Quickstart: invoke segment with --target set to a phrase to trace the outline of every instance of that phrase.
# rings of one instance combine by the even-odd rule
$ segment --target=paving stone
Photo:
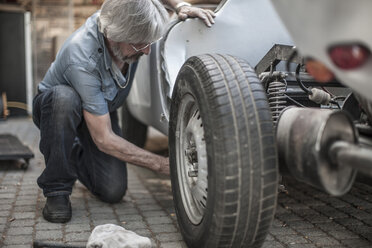
[[[5,194],[0,194],[0,199],[13,199],[15,197],[15,193],[3,193]]]
[[[334,222],[329,222],[331,223],[321,223],[315,224],[315,226],[326,232],[330,230],[339,230],[346,229],[345,227],[341,225]]]
[[[264,242],[262,248],[285,248],[285,246],[284,246],[278,242],[276,241],[267,241],[269,242]]]
[[[98,220],[93,220],[92,222],[95,227],[99,225],[109,224],[113,224],[117,225],[120,223],[115,219],[96,219]]]
[[[174,225],[170,224],[156,224],[154,225],[149,225],[150,229],[155,233],[159,234],[160,233],[172,233],[177,232],[177,230]]]
[[[358,239],[359,237],[359,236],[352,232],[347,230],[331,230],[327,233],[331,235],[338,240],[347,239],[354,239],[352,238]]]
[[[66,233],[77,232],[87,232],[91,231],[90,225],[88,224],[67,224],[65,227],[65,229]]]
[[[146,228],[147,229],[137,229],[136,228],[135,233],[141,236],[147,237],[150,238],[152,237],[152,233]]]
[[[51,230],[47,232],[43,231],[38,231],[37,230],[35,239],[38,240],[61,240],[63,236],[62,231],[63,230]]]
[[[16,226],[25,227],[29,227],[34,225],[35,224],[35,220],[31,219],[15,219],[14,221],[10,222],[10,226],[13,227],[18,227]]]
[[[32,242],[32,236],[30,235],[8,235],[5,237],[4,244],[7,245],[22,245],[31,244]]]
[[[164,242],[178,241],[182,241],[183,239],[181,235],[182,234],[176,233],[163,233],[165,234],[160,234],[156,235],[156,237],[159,241]]]
[[[135,215],[139,214],[138,210],[134,208],[124,208],[126,209],[120,208],[122,209],[116,209],[116,213],[119,215],[128,215],[135,214]]]
[[[19,200],[18,202],[18,199],[15,203],[15,206],[27,206],[32,205],[30,206],[35,206],[36,200],[35,201],[27,200]]]
[[[163,248],[187,248],[187,245],[183,242],[165,242],[163,243],[162,243],[160,247]]]
[[[273,236],[269,234],[266,236],[265,242],[266,241],[274,241],[275,240]]]
[[[20,189],[20,192],[18,193],[18,197],[27,196],[32,196],[37,197],[38,193],[37,188],[35,188],[31,190],[30,189],[24,190],[25,189]],[[35,184],[36,180],[32,183]]]
[[[372,219],[372,214],[362,211],[360,211],[356,213],[353,213],[350,215],[359,220],[363,220],[361,221],[365,220]]]
[[[159,206],[157,205],[142,205],[144,206],[139,206],[139,209],[142,211],[154,211],[156,210],[159,211],[163,209]]]
[[[151,198],[144,198],[142,199],[136,199],[135,201],[137,205],[151,205],[158,204],[158,203],[155,199]]]
[[[145,222],[126,222],[125,224],[123,223],[120,225],[122,226],[126,229],[131,230],[142,229],[147,228],[147,224],[146,226]]]
[[[0,211],[0,217],[7,217],[10,213],[10,211],[8,210],[6,211]]]
[[[344,226],[362,225],[364,225],[362,221],[352,218],[342,218],[340,219],[335,219],[335,223],[336,222]]]
[[[270,229],[270,233],[275,236],[280,235],[287,235],[296,234],[296,233],[293,229],[286,227],[273,227]]]
[[[10,248],[30,248],[31,242],[30,244],[18,245],[8,245],[5,247]]]
[[[149,217],[145,219],[147,220],[146,221],[150,224],[166,224],[173,223],[173,220],[171,218],[167,217]]]
[[[91,214],[90,216],[93,221],[97,220],[108,219],[106,220],[111,220],[115,219],[116,221],[116,218],[114,214],[112,213],[104,213],[102,214]]]
[[[90,219],[88,217],[84,216],[75,216],[74,213],[70,221],[69,220],[69,224],[88,224],[90,223]]]
[[[296,230],[303,229],[313,228],[314,226],[313,224],[307,221],[302,220],[300,221],[296,221],[286,222],[286,225]]]
[[[9,203],[5,205],[0,205],[0,211],[6,211],[11,209],[12,207],[13,206]],[[0,200],[3,201],[3,199]]]
[[[40,231],[41,230],[49,231],[52,230],[50,231],[57,230],[62,230],[62,229],[64,225],[59,223],[52,223],[48,222],[44,221],[46,222],[36,224],[36,230]]]
[[[315,216],[306,216],[305,219],[313,224],[322,223],[333,222],[331,221],[333,220],[328,217],[322,215],[319,215]]]
[[[328,198],[330,199],[326,199],[325,201],[332,206],[336,208],[340,208],[344,207],[349,206],[349,203],[347,203],[343,201],[336,198]]]
[[[283,227],[285,224],[286,226],[285,222],[282,221],[275,218],[272,223],[272,227]]]
[[[370,219],[363,220],[363,221],[362,225],[363,223],[368,225],[371,226],[372,226],[372,220],[371,219]]]
[[[11,218],[4,217],[0,217],[0,223],[4,223],[4,224],[10,221],[8,220],[11,220]]]
[[[358,248],[371,247],[371,243],[368,241],[364,239],[358,238],[360,239],[351,239],[341,240],[341,243],[346,245],[351,248]]]
[[[13,212],[13,217],[16,219],[34,219],[35,217],[35,212],[15,212],[14,214]]]
[[[12,236],[19,235],[32,235],[33,229],[33,227],[12,227],[8,229],[7,234],[8,235],[14,235]]]
[[[315,244],[319,246],[329,246],[340,245],[340,242],[333,238],[329,237],[308,237],[308,239],[312,241]]]
[[[17,200],[36,200],[37,198],[37,192],[32,193],[34,194],[19,195],[17,196]]]
[[[0,196],[3,194],[12,193],[16,193],[17,189],[18,188],[12,187],[0,187]]]
[[[89,212],[92,214],[113,214],[114,212],[115,211],[111,208],[107,208],[109,207],[105,208],[89,208]]]
[[[83,241],[87,242],[91,233],[89,232],[77,232],[73,233],[70,233],[66,234],[66,238],[65,238],[67,242]]]
[[[299,248],[317,248],[317,246],[313,244],[288,244],[288,247]]]
[[[145,217],[161,217],[168,216],[168,214],[166,212],[162,211],[145,211],[147,212],[143,212],[142,215]]]
[[[309,241],[303,237],[302,237],[298,235],[282,235],[284,236],[279,235],[275,237],[282,243],[289,244],[300,244],[309,243]]]
[[[361,236],[370,241],[372,241],[372,227],[366,226],[350,226],[349,229],[355,233],[356,233]]]
[[[316,237],[323,236],[327,236],[329,235],[325,232],[319,229],[313,228],[309,229],[302,229],[297,231],[303,235],[303,236],[308,237]]]
[[[17,206],[13,208],[13,211],[16,212],[35,212],[36,208],[35,205],[31,205],[27,206]]]
[[[319,213],[316,211],[312,209],[303,209],[301,210],[293,210],[293,212],[294,212],[299,216],[303,217],[310,216],[319,216]]]

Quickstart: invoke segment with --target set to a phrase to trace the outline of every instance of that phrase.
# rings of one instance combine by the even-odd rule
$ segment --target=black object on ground
[[[85,246],[76,246],[65,244],[60,244],[54,243],[56,244],[50,243],[46,243],[38,241],[34,241],[33,246],[33,248],[85,248]]]
[[[0,160],[11,160],[24,159],[25,163],[24,163],[20,166],[24,169],[28,169],[27,168],[29,164],[29,159],[33,158],[34,156],[33,152],[26,146],[21,143],[18,138],[10,134],[0,134]]]

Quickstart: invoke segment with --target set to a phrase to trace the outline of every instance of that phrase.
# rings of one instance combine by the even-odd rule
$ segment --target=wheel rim
[[[203,218],[207,200],[208,182],[207,157],[204,135],[204,131],[202,122],[197,105],[193,96],[186,94],[181,101],[178,116],[176,135],[177,140],[176,145],[177,171],[178,180],[183,206],[190,221],[195,225],[199,224]]]

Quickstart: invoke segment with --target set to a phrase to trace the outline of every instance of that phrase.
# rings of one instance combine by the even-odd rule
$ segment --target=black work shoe
[[[68,195],[60,195],[62,196],[57,196],[47,197],[47,200],[43,210],[43,215],[44,219],[50,222],[57,223],[63,223],[68,222],[71,218],[72,213],[70,200]]]

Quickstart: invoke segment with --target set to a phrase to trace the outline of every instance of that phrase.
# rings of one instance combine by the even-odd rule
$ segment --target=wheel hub
[[[184,208],[191,222],[196,225],[200,223],[203,217],[206,206],[208,181],[206,145],[205,143],[203,126],[200,114],[193,97],[191,96],[186,96],[181,103],[180,120],[181,120],[177,129],[180,133],[177,151],[177,163],[178,179]]]

